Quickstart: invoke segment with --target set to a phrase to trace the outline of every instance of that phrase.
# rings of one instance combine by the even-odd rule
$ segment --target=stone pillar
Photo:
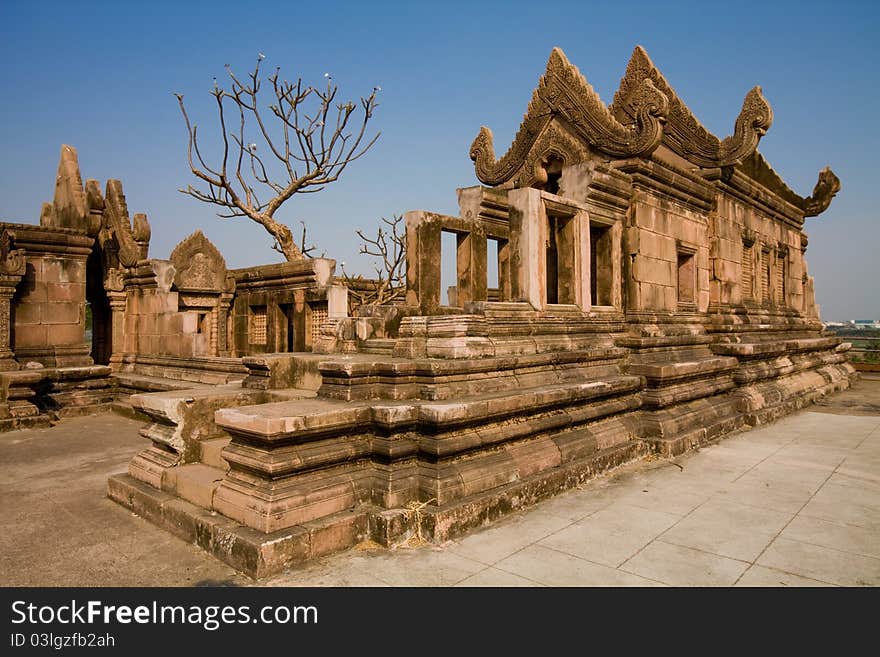
[[[115,371],[119,370],[123,361],[125,338],[125,322],[126,294],[123,292],[109,292],[107,293],[111,310],[111,349],[110,366]]]
[[[12,350],[11,333],[13,322],[13,298],[16,287],[21,280],[26,270],[26,259],[22,250],[12,250],[14,235],[10,230],[3,230],[0,240],[0,371],[18,370],[20,366]]]
[[[457,301],[456,305],[461,306],[470,301],[485,301],[487,297],[487,241],[485,231],[475,222],[473,231],[465,233],[457,233]]]
[[[110,333],[111,347],[111,354],[109,364],[114,371],[120,371],[125,351],[125,314],[127,302],[127,295],[124,289],[124,284],[122,272],[114,268],[110,268],[103,284],[109,301],[111,316],[111,329]]]
[[[20,280],[20,276],[13,282],[8,280],[16,277],[0,275],[0,371],[19,370],[19,365],[15,360],[10,341],[10,330],[12,323],[12,299],[15,289],[15,284]]]
[[[510,244],[511,296],[513,301],[524,301],[530,303],[536,310],[544,307],[544,288],[546,284],[544,269],[542,264],[544,243],[541,239],[543,231],[539,220],[542,214],[541,197],[540,191],[532,188],[523,188],[510,191],[508,197],[510,204]]]
[[[440,255],[441,251],[441,222],[439,216],[423,211],[412,211],[405,214],[407,237],[407,283],[406,304],[412,306],[418,306],[422,314],[434,314],[440,305],[441,269]]]

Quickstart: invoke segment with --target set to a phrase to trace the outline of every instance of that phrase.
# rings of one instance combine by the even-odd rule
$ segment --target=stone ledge
[[[660,363],[655,364],[649,363],[641,363],[631,364],[626,368],[629,374],[644,376],[650,382],[673,381],[704,376],[708,374],[719,374],[735,370],[738,365],[737,359],[728,357],[709,357],[698,360]]]
[[[800,338],[784,340],[777,340],[762,342],[738,343],[719,343],[711,345],[711,349],[715,354],[745,358],[760,357],[781,354],[832,349],[841,343],[841,339],[836,337],[825,337],[823,338]]]

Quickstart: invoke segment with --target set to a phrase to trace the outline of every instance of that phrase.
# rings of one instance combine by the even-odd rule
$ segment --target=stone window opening
[[[325,300],[306,303],[307,313],[307,323],[306,350],[310,351],[320,335],[321,327],[324,322],[328,317],[328,304]]]
[[[209,314],[206,312],[197,312],[197,327],[196,334],[208,334],[210,330],[209,323]]]
[[[458,249],[460,238],[455,231],[441,230],[441,239],[440,268],[441,290],[441,305],[458,307]]]
[[[696,278],[695,251],[679,247],[677,255],[677,299],[679,308],[691,310],[696,304]]]
[[[784,250],[778,250],[776,254],[774,273],[774,302],[780,305],[785,305],[786,301],[786,266],[787,252]]]
[[[754,241],[750,240],[744,239],[742,245],[742,254],[740,274],[740,280],[741,296],[742,300],[752,300],[754,296],[753,290],[754,280]]]
[[[547,236],[545,242],[546,303],[572,305],[577,303],[575,287],[574,256],[574,232],[575,224],[572,217],[548,212],[547,217]]]
[[[770,269],[770,255],[769,248],[762,247],[760,257],[760,267],[761,299],[762,303],[769,303],[771,300],[772,285]]]
[[[498,239],[487,238],[486,243],[487,248],[486,267],[486,277],[487,301],[500,301],[502,297],[501,287],[500,262],[500,254],[501,246]]]
[[[267,345],[267,307],[263,305],[261,306],[250,306],[249,323],[249,343],[256,345]]]
[[[591,221],[589,226],[590,236],[590,300],[592,306],[612,306],[613,261],[612,226],[607,224],[601,224]]]

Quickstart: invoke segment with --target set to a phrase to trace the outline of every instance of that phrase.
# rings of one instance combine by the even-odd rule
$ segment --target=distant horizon
[[[339,86],[340,99],[355,99],[381,86],[374,124],[383,133],[375,147],[324,192],[290,200],[279,216],[298,236],[301,219],[308,227],[309,241],[351,272],[370,275],[370,260],[358,254],[357,228],[374,233],[381,218],[419,209],[458,215],[455,189],[478,184],[467,150],[482,124],[493,130],[499,155],[509,146],[553,46],[558,46],[609,104],[634,47],[640,43],[699,120],[720,139],[731,133],[745,93],[757,83],[774,109],[774,123],[758,147],[786,183],[800,195],[809,196],[820,169],[829,164],[842,180],[842,189],[825,214],[806,220],[808,272],[815,278],[816,299],[824,321],[848,321],[855,317],[880,317],[880,267],[876,253],[879,242],[874,155],[880,146],[874,115],[880,100],[876,30],[880,11],[872,3],[740,3],[735,16],[725,7],[692,2],[633,4],[623,20],[617,5],[586,6],[581,3],[445,3],[443,10],[411,3],[324,3],[304,13],[287,3],[243,9],[239,3],[217,2],[208,11],[198,4],[159,0],[143,7],[97,2],[77,4],[5,2],[0,11],[6,34],[0,45],[9,100],[0,132],[7,155],[2,164],[0,219],[18,223],[38,223],[41,202],[51,201],[61,143],[78,150],[83,179],[121,179],[131,213],[147,212],[153,228],[150,256],[164,260],[184,237],[199,229],[220,249],[231,269],[279,261],[268,234],[248,219],[219,220],[212,208],[176,191],[195,182],[185,162],[185,130],[173,92],[185,93],[188,109],[206,133],[216,134],[216,118],[209,103],[213,76],[222,79],[226,62],[243,75],[263,52],[268,67],[280,66],[282,76],[320,85],[328,71]]]

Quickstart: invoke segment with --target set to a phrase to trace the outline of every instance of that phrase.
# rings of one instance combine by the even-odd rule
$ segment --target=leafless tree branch
[[[267,106],[261,106],[261,65],[264,56],[260,55],[253,71],[245,78],[239,78],[228,65],[229,90],[216,84],[212,91],[216,104],[221,134],[222,155],[219,165],[208,166],[199,148],[198,126],[190,121],[182,94],[175,94],[187,129],[187,162],[193,175],[207,186],[199,189],[190,185],[180,191],[200,201],[226,208],[217,215],[223,217],[247,217],[259,224],[274,238],[273,247],[289,261],[309,257],[315,246],[306,247],[306,233],[304,224],[300,245],[296,243],[289,227],[274,218],[278,209],[295,194],[315,193],[336,182],[349,164],[363,156],[375,143],[379,136],[366,137],[368,125],[378,105],[376,97],[381,88],[375,87],[370,95],[360,99],[360,113],[353,102],[336,103],[338,90],[328,73],[326,91],[304,85],[301,78],[294,83],[280,79],[280,67],[266,78],[270,84],[273,98]],[[258,143],[248,143],[247,137],[253,131],[267,148],[265,156],[258,153]],[[227,112],[230,108],[237,113],[237,129],[227,130]],[[274,130],[264,121],[264,107],[277,122]],[[257,188],[268,189],[270,195],[264,202],[259,199]],[[264,158],[275,162],[274,169]],[[247,127],[250,120],[257,127]]]
[[[403,298],[405,294],[406,240],[405,224],[402,216],[394,215],[390,220],[383,217],[375,237],[369,236],[361,230],[355,231],[361,240],[360,253],[371,256],[378,259],[375,265],[376,278],[371,280],[365,279],[362,275],[351,277],[342,265],[343,278],[349,290],[349,305],[351,311],[363,305],[385,305]]]

